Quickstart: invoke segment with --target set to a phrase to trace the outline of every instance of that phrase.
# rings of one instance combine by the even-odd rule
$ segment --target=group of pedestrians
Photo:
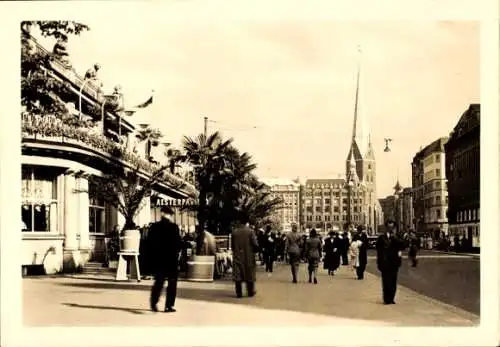
[[[301,257],[305,254],[308,266],[308,282],[318,284],[318,266],[324,255],[324,268],[328,270],[329,275],[334,275],[341,263],[348,266],[348,252],[351,257],[351,263],[359,280],[363,280],[367,262],[368,237],[362,228],[358,228],[358,232],[350,239],[346,232],[342,235],[330,233],[328,238],[323,242],[319,234],[313,228],[306,240],[295,230],[286,235],[285,244],[285,251],[290,265],[293,284],[298,282],[298,274]],[[183,247],[183,241],[180,234],[179,228],[172,220],[174,212],[170,207],[164,206],[161,210],[161,220],[151,225],[148,236],[149,241],[152,246],[151,257],[155,278],[150,297],[150,306],[152,311],[158,312],[157,306],[163,286],[167,280],[165,312],[176,312],[174,307],[176,298],[179,269],[179,255]],[[245,284],[248,297],[253,297],[256,293],[256,255],[262,251],[265,261],[267,272],[272,273],[276,252],[276,236],[268,227],[260,246],[255,231],[250,227],[248,216],[242,211],[238,222],[232,232],[231,245],[233,256],[232,262],[236,296],[240,299],[243,295],[243,284]],[[383,297],[384,304],[394,304],[397,284],[397,278],[405,243],[395,232],[395,225],[394,221],[387,221],[385,233],[379,236],[376,243],[377,257],[377,268],[381,272]]]

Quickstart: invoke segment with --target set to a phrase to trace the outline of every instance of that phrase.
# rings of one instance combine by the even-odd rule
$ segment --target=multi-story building
[[[401,221],[403,230],[407,231],[415,228],[414,221],[415,223],[413,205],[412,191],[412,187],[407,187],[402,189],[401,195],[399,201],[400,199]]]
[[[390,195],[386,197],[379,199],[379,203],[380,203],[383,215],[383,219],[381,221],[382,224],[389,220],[395,220],[396,216],[395,208],[396,204],[396,199],[394,195]]]
[[[123,218],[114,207],[107,204],[97,196],[93,196],[92,191],[89,187],[92,183],[91,177],[103,175],[116,165],[126,168],[140,168],[142,176],[146,177],[158,167],[153,161],[133,150],[131,145],[136,134],[134,126],[117,112],[109,111],[104,106],[108,99],[102,93],[98,84],[92,79],[79,75],[70,66],[47,51],[30,33],[30,26],[23,25],[23,39],[29,47],[27,54],[38,54],[51,59],[42,65],[36,65],[54,79],[63,83],[68,91],[60,95],[53,95],[66,104],[68,119],[79,124],[71,125],[62,121],[62,114],[42,115],[24,108],[22,112],[22,189],[21,194],[22,266],[26,269],[34,266],[43,268],[49,274],[81,266],[90,261],[103,261],[105,252],[104,239],[113,227],[124,223]],[[164,179],[155,187],[155,195],[162,201],[186,201],[197,194],[195,187],[176,175],[165,173]],[[136,217],[136,224],[142,226],[151,222],[157,207],[150,197],[144,199],[142,206]],[[22,75],[27,81],[29,75]],[[87,120],[83,126],[81,119]]]
[[[449,138],[443,137],[434,141],[418,152],[414,157],[412,165],[412,178],[414,197],[414,214],[416,217],[418,231],[428,233],[436,239],[447,234],[448,226],[447,214],[448,204],[448,200],[447,185],[445,169],[445,155],[444,146]]]
[[[480,104],[471,104],[468,109],[464,112],[451,133],[448,141],[445,146],[446,158],[446,176],[448,180],[448,190],[449,200],[448,213],[450,236],[463,238],[465,247],[479,249],[480,245],[480,134]]]
[[[281,198],[283,202],[281,206],[274,212],[274,216],[279,222],[283,231],[287,232],[291,231],[294,225],[299,227],[300,221],[300,184],[298,180],[294,180],[271,178],[262,180],[269,188],[272,196]]]
[[[394,188],[394,194],[378,200],[379,201],[383,211],[383,221],[385,222],[391,220],[395,222],[398,229],[403,232],[406,232],[413,228],[413,220],[414,222],[412,203],[412,192],[411,188],[402,188],[398,180]]]

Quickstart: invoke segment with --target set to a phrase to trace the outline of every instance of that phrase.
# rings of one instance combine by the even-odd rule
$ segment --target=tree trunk
[[[205,236],[205,220],[206,216],[205,212],[206,208],[206,200],[207,194],[205,188],[201,187],[199,195],[198,212],[197,211],[198,227],[196,241],[196,254],[199,255],[203,247],[204,240]]]

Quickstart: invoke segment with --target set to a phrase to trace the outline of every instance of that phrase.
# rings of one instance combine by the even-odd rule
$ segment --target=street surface
[[[421,294],[468,311],[477,315],[480,315],[480,262],[479,257],[453,254],[448,254],[425,250],[419,252],[418,257],[418,268],[409,267],[410,263],[405,253],[402,266],[399,272],[398,283]],[[375,258],[375,251],[370,250],[369,254],[370,258],[368,262],[367,271],[374,274],[379,275],[376,265]]]
[[[301,264],[299,284],[291,283],[288,266],[278,264],[271,278],[259,266],[256,297],[237,299],[234,294],[233,284],[229,279],[208,283],[180,282],[176,304],[177,312],[172,314],[154,313],[149,310],[149,292],[153,281],[131,282],[116,282],[108,275],[90,277],[83,275],[60,277],[23,278],[23,310],[24,324],[31,326],[101,326],[120,325],[124,326],[235,325],[256,326],[269,325],[280,326],[357,325],[413,326],[472,326],[479,323],[478,317],[467,312],[433,300],[399,286],[395,305],[383,305],[381,299],[380,278],[367,273],[364,281],[357,281],[350,266],[342,267],[334,277],[330,277],[321,269],[318,285],[306,283],[306,264]],[[160,309],[164,302],[164,295],[159,304]]]

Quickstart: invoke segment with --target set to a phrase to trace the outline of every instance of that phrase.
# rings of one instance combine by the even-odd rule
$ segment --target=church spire
[[[361,109],[363,104],[361,94],[361,86],[362,82],[361,73],[361,48],[358,44],[357,51],[358,56],[357,61],[356,84],[354,106],[354,112],[351,144],[348,157],[348,161],[351,152],[354,152],[355,160],[363,159],[366,155],[370,148],[369,143],[369,137],[368,126],[364,117],[364,115]]]
[[[356,163],[354,159],[354,155],[351,151],[351,153],[349,161],[349,171],[347,176],[347,180],[348,182],[353,181],[351,182],[356,183],[360,180],[359,179],[356,168]]]
[[[360,73],[360,61],[361,49],[359,45],[358,46],[358,54],[357,69],[356,88],[355,95],[354,116],[352,139],[353,143],[356,140],[357,130],[358,115],[359,101],[359,95]]]

